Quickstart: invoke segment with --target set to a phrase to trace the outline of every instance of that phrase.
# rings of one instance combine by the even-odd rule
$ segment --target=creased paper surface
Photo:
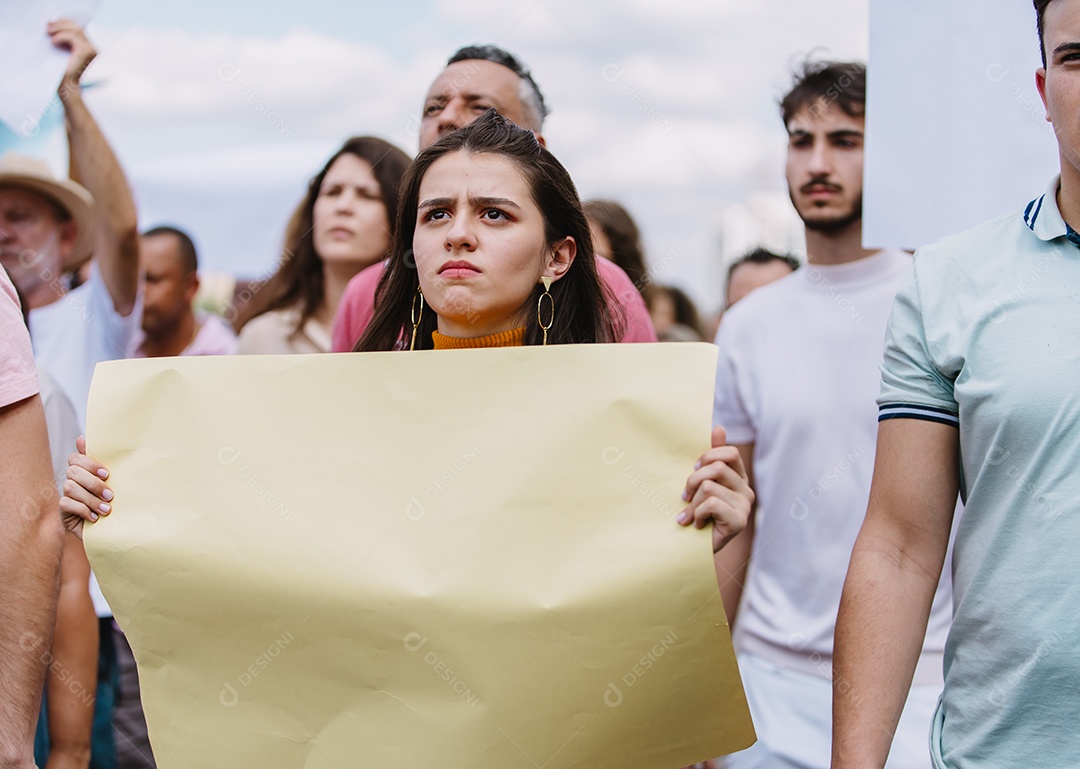
[[[676,526],[685,479],[708,444],[716,348],[705,344],[564,346],[479,350],[121,361],[98,365],[90,397],[89,452],[110,467],[115,512],[86,530],[86,546],[105,595],[136,654],[151,742],[161,769],[220,766],[520,769],[672,769],[750,745],[754,739],[711,562],[710,533]]]

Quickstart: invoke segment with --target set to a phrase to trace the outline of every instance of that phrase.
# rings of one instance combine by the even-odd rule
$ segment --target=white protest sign
[[[918,247],[1019,207],[1041,194],[1058,168],[1057,146],[1034,83],[1034,72],[1041,65],[1032,4],[1013,0],[929,0],[916,4],[906,0],[871,0],[863,243],[868,247]]]
[[[0,82],[0,119],[21,137],[30,138],[36,135],[65,70],[68,54],[52,45],[46,30],[47,22],[69,17],[85,27],[101,0],[29,0],[24,2],[0,4],[0,70],[7,74]]]

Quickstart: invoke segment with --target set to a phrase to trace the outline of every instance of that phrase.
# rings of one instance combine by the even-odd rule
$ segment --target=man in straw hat
[[[42,161],[9,153],[0,158],[0,261],[27,299],[37,364],[51,373],[74,404],[80,425],[85,429],[86,403],[93,369],[98,361],[121,358],[139,322],[135,309],[138,280],[137,217],[131,192],[117,159],[82,98],[78,78],[96,54],[80,28],[70,21],[57,21],[47,27],[53,44],[70,51],[68,66],[59,90],[67,121],[73,175],[83,183],[55,177]],[[87,284],[69,292],[64,276],[94,256]]]
[[[51,374],[74,406],[80,430],[85,430],[87,399],[94,367],[98,362],[122,357],[139,325],[137,306],[138,270],[137,216],[131,191],[116,157],[83,100],[78,79],[96,54],[81,28],[67,19],[48,24],[47,32],[54,45],[69,52],[68,66],[58,90],[65,113],[74,180],[57,178],[42,161],[9,153],[0,158],[0,261],[26,298],[37,366]],[[93,583],[91,589],[100,623],[104,686],[98,688],[94,720],[95,736],[90,767],[116,766],[112,722],[116,664],[111,612]],[[69,291],[66,276],[94,257],[86,283]]]

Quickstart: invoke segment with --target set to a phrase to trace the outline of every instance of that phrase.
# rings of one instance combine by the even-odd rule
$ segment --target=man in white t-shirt
[[[80,27],[68,19],[49,23],[47,31],[54,45],[69,52],[69,60],[58,94],[65,111],[73,176],[80,181],[56,178],[43,162],[9,153],[0,158],[0,261],[27,299],[36,365],[49,373],[74,405],[80,429],[85,431],[87,399],[94,368],[98,362],[123,357],[138,326],[138,236],[136,211],[131,191],[116,157],[82,98],[79,79],[96,54]],[[115,654],[111,652],[111,612],[93,583],[92,594],[100,621],[101,641],[107,675],[100,681],[95,711],[95,734],[91,767],[114,766],[109,665],[115,666]],[[70,291],[64,276],[94,257],[87,282]]]
[[[910,255],[896,250],[870,251],[862,247],[861,216],[866,67],[857,63],[808,62],[780,106],[789,137],[786,173],[791,199],[806,228],[808,262],[793,273],[753,292],[725,314],[716,340],[720,349],[714,421],[727,427],[729,441],[741,448],[757,497],[757,508],[748,530],[717,555],[717,568],[759,742],[751,748],[726,759],[729,769],[753,767],[827,768],[830,762],[833,630],[848,560],[866,510],[874,458],[878,387],[886,324],[896,290],[911,264]],[[928,731],[942,683],[941,663],[950,609],[948,584],[940,586],[921,660],[889,767],[929,767]]]

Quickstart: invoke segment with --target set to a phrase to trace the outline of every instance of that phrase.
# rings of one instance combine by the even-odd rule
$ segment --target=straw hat
[[[94,247],[96,228],[93,197],[84,187],[69,179],[56,179],[46,163],[38,159],[9,152],[0,157],[0,187],[11,186],[29,190],[45,196],[57,204],[71,216],[77,227],[77,237],[73,248],[64,261],[63,268],[65,272],[78,268],[90,257]]]

